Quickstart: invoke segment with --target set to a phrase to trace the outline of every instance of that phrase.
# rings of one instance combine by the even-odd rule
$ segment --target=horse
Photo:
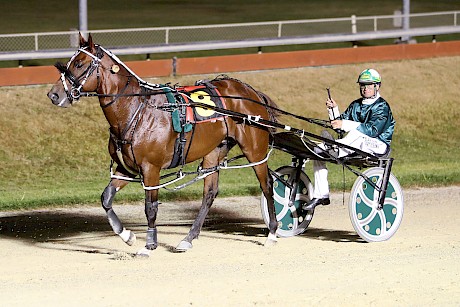
[[[260,188],[268,202],[269,214],[269,231],[264,246],[276,245],[277,239],[276,235],[277,225],[273,198],[272,181],[266,159],[272,133],[269,128],[251,124],[239,118],[225,115],[222,120],[210,121],[193,125],[193,131],[186,133],[177,132],[173,128],[172,106],[167,97],[175,89],[170,86],[153,84],[144,81],[126,66],[116,55],[94,42],[90,33],[86,40],[80,33],[80,43],[78,49],[66,65],[58,62],[55,66],[60,71],[60,76],[47,95],[53,104],[60,107],[69,107],[82,96],[92,94],[98,98],[100,106],[109,125],[110,135],[108,145],[109,154],[116,166],[111,179],[101,195],[101,204],[113,230],[127,245],[133,245],[136,239],[135,233],[125,228],[116,214],[112,205],[115,195],[135,177],[140,177],[145,190],[145,214],[147,222],[146,244],[136,255],[148,257],[151,251],[157,248],[158,244],[156,221],[159,206],[158,197],[158,187],[160,187],[160,171],[169,168],[177,150],[177,140],[181,138],[183,147],[187,149],[181,163],[185,164],[201,159],[201,168],[206,169],[215,169],[226,157],[231,148],[237,145],[251,165],[260,184]],[[276,103],[265,94],[237,79],[225,76],[208,81],[209,85],[218,89],[227,109],[238,114],[251,114],[259,116],[264,119],[276,121]],[[187,251],[193,247],[192,241],[198,237],[206,217],[218,193],[219,171],[215,171],[204,178],[203,198],[199,211],[187,235],[176,247],[176,251]]]

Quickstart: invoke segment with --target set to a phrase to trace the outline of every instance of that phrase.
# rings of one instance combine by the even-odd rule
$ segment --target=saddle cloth
[[[193,128],[195,124],[212,121],[223,120],[224,116],[211,109],[207,109],[190,106],[193,102],[206,104],[215,107],[225,109],[225,104],[218,90],[208,83],[192,86],[178,87],[174,96],[171,91],[165,93],[169,102],[173,104],[180,106],[171,113],[173,126],[174,131],[179,133],[175,143],[174,153],[172,161],[168,168],[172,168],[185,163],[185,144],[186,142],[185,133],[190,132]]]
[[[164,91],[170,104],[179,106],[178,108],[172,111],[171,116],[172,116],[173,128],[175,132],[188,132],[192,130],[194,124],[210,121],[222,120],[224,116],[216,112],[215,110],[189,106],[188,104],[192,104],[193,102],[206,104],[218,108],[225,108],[225,104],[217,89],[212,87],[212,85],[201,85],[179,87],[175,89],[175,93],[173,94],[172,90]]]
[[[189,86],[177,88],[178,91],[186,103],[190,103],[194,102],[209,105],[213,107],[221,108],[225,108],[225,104],[220,94],[217,89],[204,85],[198,85],[196,86]],[[188,106],[186,109],[186,123],[197,123],[211,121],[222,120],[224,116],[211,109],[205,109],[198,107],[192,107]]]

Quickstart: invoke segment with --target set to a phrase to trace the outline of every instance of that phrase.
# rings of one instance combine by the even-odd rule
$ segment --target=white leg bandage
[[[325,162],[321,161],[314,160],[313,162],[314,180],[314,187],[313,198],[328,198],[329,196],[328,172],[328,170]]]
[[[131,234],[130,230],[126,230],[124,227],[123,230],[119,235],[124,242],[127,242],[130,237],[130,232]]]

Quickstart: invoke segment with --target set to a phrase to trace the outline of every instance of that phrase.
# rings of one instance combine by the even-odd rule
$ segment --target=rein
[[[239,96],[221,95],[211,95],[202,95],[205,96],[219,98],[237,99],[249,101],[263,106],[274,111],[281,113],[281,114],[290,116],[294,118],[314,124],[322,127],[332,129],[332,126],[329,121],[320,119],[306,117],[294,114],[284,110],[274,107],[251,98]],[[137,97],[158,95],[167,94],[163,91],[156,91],[154,92],[139,93],[119,94],[105,94],[89,93],[83,92],[80,96],[91,97]],[[204,105],[209,109],[217,111],[214,107],[208,105]],[[167,109],[170,107],[156,107],[159,109]],[[185,104],[187,105],[194,106],[194,104]],[[201,106],[197,106],[201,108],[206,108]],[[230,116],[232,115],[226,114]],[[173,88],[170,89],[174,90]]]
[[[284,115],[288,115],[297,119],[298,119],[327,128],[332,128],[332,126],[329,121],[324,120],[320,119],[305,117],[291,113],[287,111],[285,111],[276,107],[271,106],[267,104],[263,104],[262,102],[255,100],[249,98],[236,96],[214,95],[206,95],[212,97],[217,97],[233,99],[240,99],[249,101],[263,106],[280,113]]]
[[[66,67],[60,62],[55,65],[61,73],[61,80],[64,86],[64,88],[70,100],[78,100],[81,96],[102,98],[115,97],[112,101],[101,107],[105,108],[111,105],[121,97],[141,97],[166,94],[164,91],[152,91],[153,90],[160,90],[165,87],[156,84],[154,85],[146,82],[141,79],[133,72],[120,60],[113,54],[101,46],[97,45],[97,51],[95,55],[85,50],[85,48],[80,48],[69,61]],[[83,86],[91,74],[98,68],[102,58],[104,56],[104,52],[107,53],[110,58],[118,64],[123,66],[129,72],[127,83],[120,93],[114,94],[101,94],[89,92],[80,92]],[[301,116],[283,110],[278,108],[247,97],[226,95],[206,95],[212,97],[244,100],[252,102],[279,113],[326,128],[333,128],[329,121]],[[93,60],[91,64],[81,76],[77,78],[69,71],[70,64],[81,51],[91,57]],[[142,93],[124,93],[130,83],[131,77],[135,77],[138,81],[141,87],[151,90],[151,91]],[[65,81],[66,77],[72,85],[72,89],[69,91]],[[81,83],[79,81],[80,77],[86,73],[85,77]],[[172,91],[176,91],[175,89],[168,86]]]

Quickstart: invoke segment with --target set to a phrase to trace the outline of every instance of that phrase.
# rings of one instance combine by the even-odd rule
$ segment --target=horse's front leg
[[[104,190],[101,196],[101,202],[102,206],[106,212],[108,220],[115,234],[118,234],[127,245],[133,245],[136,240],[135,234],[131,231],[124,228],[122,223],[114,211],[112,205],[115,194],[121,189],[129,183],[128,181],[114,179],[109,182],[109,184]]]
[[[145,212],[147,223],[146,243],[145,247],[138,251],[137,256],[149,257],[151,251],[157,248],[158,244],[157,235],[157,231],[156,222],[158,210],[158,189],[149,189],[149,187],[159,186],[159,169],[154,171],[150,171],[148,178],[144,177],[144,185],[146,186],[145,195]]]

